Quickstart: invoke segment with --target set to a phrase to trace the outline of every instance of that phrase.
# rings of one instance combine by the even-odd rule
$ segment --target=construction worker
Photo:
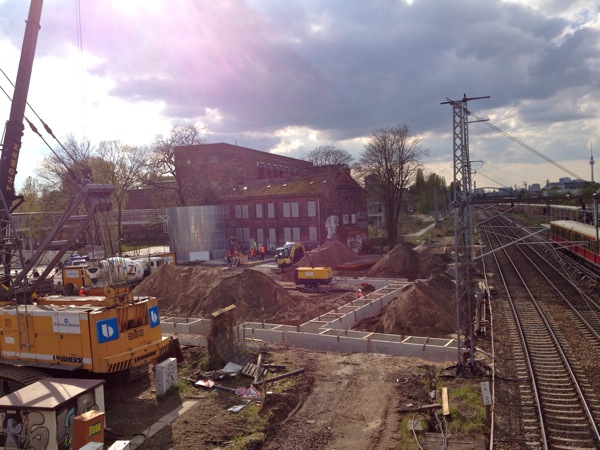
[[[263,260],[264,260],[265,253],[265,249],[264,245],[261,245],[260,248],[260,259]]]
[[[361,289],[359,289],[357,293],[357,298],[360,299],[364,297],[363,293]]]
[[[227,261],[227,264],[230,265],[231,263],[231,250],[229,249],[227,249],[226,257]]]

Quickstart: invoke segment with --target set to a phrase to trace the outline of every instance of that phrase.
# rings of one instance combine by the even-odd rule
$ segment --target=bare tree
[[[146,164],[147,156],[147,149],[144,147],[133,147],[124,145],[118,141],[104,141],[99,146],[97,152],[99,159],[94,166],[94,172],[98,182],[111,184],[116,188],[113,196],[116,213],[117,241],[119,255],[121,253],[122,231],[122,216],[126,203],[128,190],[141,186],[140,174],[143,168]]]
[[[160,135],[156,136],[154,141],[150,148],[149,160],[146,169],[146,175],[143,181],[145,185],[164,190],[174,191],[177,199],[178,206],[186,206],[186,191],[189,189],[183,177],[178,177],[176,171],[174,152],[175,147],[202,144],[206,142],[201,135],[201,129],[194,125],[183,125],[173,127],[170,132],[169,136],[165,137]],[[166,180],[171,183],[165,183]]]
[[[397,243],[399,230],[401,235],[401,225],[400,221],[401,213],[405,205],[405,200],[409,186],[415,180],[418,170],[422,166],[421,158],[428,154],[428,149],[424,149],[421,145],[421,139],[416,136],[409,136],[409,126],[399,124],[394,126],[373,131],[369,141],[365,146],[365,150],[361,155],[359,166],[362,174],[371,178],[373,182],[366,184],[369,194],[381,202],[383,206],[385,217],[385,224],[389,242],[392,246]]]
[[[332,145],[324,145],[317,147],[308,153],[306,159],[314,164],[318,166],[328,165],[343,164],[349,165],[354,159],[352,155],[347,151],[336,147]]]
[[[52,154],[44,157],[41,164],[35,171],[36,175],[45,189],[53,192],[54,208],[59,210],[67,204],[81,185],[94,180],[92,167],[96,149],[88,138],[76,139],[73,135],[69,135],[64,138],[62,145],[53,149]]]

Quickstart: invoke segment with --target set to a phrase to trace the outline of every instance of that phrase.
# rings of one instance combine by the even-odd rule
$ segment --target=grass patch
[[[463,383],[462,385],[452,387],[448,387],[448,391],[450,408],[450,416],[446,418],[448,430],[448,434],[463,436],[471,436],[482,433],[488,428],[486,410],[481,396],[480,385],[467,384]],[[441,388],[439,392],[441,399]]]

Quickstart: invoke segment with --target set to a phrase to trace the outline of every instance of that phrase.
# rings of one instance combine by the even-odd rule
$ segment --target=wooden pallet
[[[248,363],[241,369],[241,373],[251,378],[254,378],[257,372],[257,365],[252,363]],[[260,373],[259,378],[266,375],[268,369],[262,368]]]

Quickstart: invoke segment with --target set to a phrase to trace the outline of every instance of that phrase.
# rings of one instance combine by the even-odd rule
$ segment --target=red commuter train
[[[570,220],[558,220],[550,222],[550,232],[552,240],[556,242],[569,251],[578,255],[596,266],[600,266],[600,254],[598,242],[598,229],[593,225]]]

